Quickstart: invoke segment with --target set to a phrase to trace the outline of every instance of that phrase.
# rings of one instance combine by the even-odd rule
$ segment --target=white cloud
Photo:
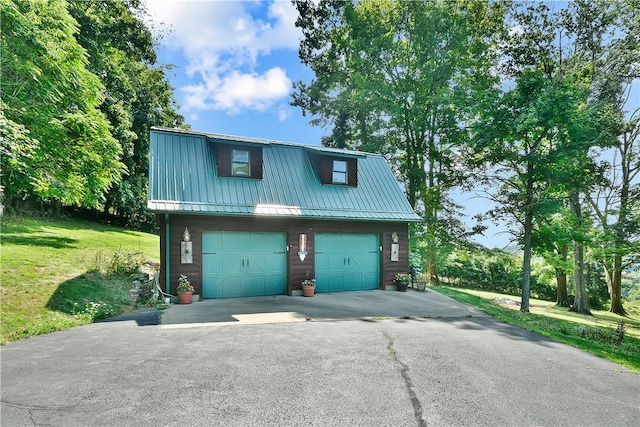
[[[288,108],[284,105],[280,105],[278,109],[278,117],[279,121],[284,121],[290,117],[291,116],[291,112],[289,108]]]
[[[268,71],[259,72],[261,58],[278,49],[297,50],[301,31],[294,26],[297,12],[289,1],[262,2],[228,1],[147,0],[147,7],[155,22],[163,22],[173,31],[163,40],[166,46],[183,54],[187,62],[185,72],[195,83],[181,88],[186,97],[183,103],[185,109],[218,109],[236,113],[243,109],[263,111],[290,94],[291,82],[282,67],[271,67]]]
[[[216,75],[205,79],[203,83],[188,86],[182,89],[186,94],[186,108],[225,110],[233,114],[245,109],[264,111],[271,106],[278,100],[288,95],[291,89],[291,82],[284,70],[275,66],[263,74],[251,73],[243,73],[233,70],[222,78]]]

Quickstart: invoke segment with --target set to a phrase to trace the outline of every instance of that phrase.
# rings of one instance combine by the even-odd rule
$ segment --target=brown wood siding
[[[250,161],[250,178],[259,179],[263,179],[263,164],[262,147],[251,147],[240,145],[216,144],[215,148],[216,158],[216,162],[218,170],[218,175],[221,177],[233,177],[231,168],[232,160],[232,152],[234,149],[239,150],[249,151]]]
[[[262,147],[249,147],[250,156],[250,160],[251,178],[258,179],[263,179],[263,166]]]
[[[380,290],[392,284],[395,274],[400,272],[407,273],[409,269],[408,228],[406,223],[307,220],[280,219],[251,217],[222,217],[198,215],[181,215],[175,214],[169,216],[170,238],[170,268],[171,292],[175,293],[179,276],[186,273],[197,293],[202,294],[202,232],[207,231],[262,231],[287,233],[288,254],[287,279],[287,293],[291,296],[292,290],[301,290],[301,282],[306,278],[315,277],[315,232],[370,233],[378,234],[383,248],[381,255]],[[188,227],[193,245],[193,264],[180,264],[180,244],[185,227]],[[161,267],[160,281],[164,292],[165,288],[165,268],[166,258],[164,254],[165,235],[164,216],[159,214],[160,231]],[[400,247],[399,262],[390,262],[392,232],[398,233]],[[307,257],[301,262],[298,255],[300,233],[307,233]]]
[[[327,169],[327,160],[326,156],[322,156],[315,154],[309,154],[310,160],[317,172],[319,177],[322,184],[330,184],[332,179],[331,170]]]
[[[217,144],[215,149],[217,160],[218,175],[221,177],[231,177],[231,151],[227,145]]]
[[[347,159],[347,169],[348,173],[347,180],[347,185],[354,187],[357,187],[358,183],[358,178],[357,159],[353,158]]]

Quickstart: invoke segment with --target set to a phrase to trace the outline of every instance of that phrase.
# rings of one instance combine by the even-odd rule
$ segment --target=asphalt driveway
[[[311,298],[286,296],[282,295],[262,297],[206,300],[186,305],[171,305],[169,310],[162,313],[161,321],[164,328],[196,327],[198,326],[270,323],[305,321],[311,319],[316,321],[345,320],[378,320],[390,318],[412,317],[421,318],[451,318],[482,315],[479,311],[432,291],[419,292],[410,288],[407,293],[392,291],[368,291],[329,293],[320,293]]]
[[[174,306],[164,314],[160,326],[136,319],[99,323],[9,344],[1,348],[1,426],[162,426],[166,425],[283,426],[458,426],[462,425],[513,426],[633,426],[640,418],[640,377],[615,364],[492,319],[450,299],[434,293],[370,292],[318,295],[313,298],[293,297],[199,302],[188,306]],[[426,309],[431,299],[432,311]]]

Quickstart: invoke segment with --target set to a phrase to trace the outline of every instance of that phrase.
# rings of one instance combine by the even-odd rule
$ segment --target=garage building
[[[354,151],[200,132],[155,127],[151,129],[148,208],[157,214],[160,226],[161,282],[166,292],[175,293],[179,275],[186,275],[202,298],[223,298],[301,293],[301,281],[316,278],[316,292],[330,292],[383,289],[392,284],[396,273],[409,271],[408,223],[420,220],[409,204],[383,156]]]

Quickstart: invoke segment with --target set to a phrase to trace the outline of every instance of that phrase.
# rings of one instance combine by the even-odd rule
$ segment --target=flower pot
[[[315,286],[304,286],[302,287],[303,291],[303,295],[306,297],[313,297],[315,292]]]
[[[425,291],[426,287],[426,282],[424,281],[418,281],[417,284],[417,290],[423,292]]]
[[[397,290],[398,291],[403,292],[407,292],[408,284],[408,282],[403,281],[401,282],[396,282]]]
[[[178,296],[181,304],[191,304],[192,300],[192,292],[178,292]]]

